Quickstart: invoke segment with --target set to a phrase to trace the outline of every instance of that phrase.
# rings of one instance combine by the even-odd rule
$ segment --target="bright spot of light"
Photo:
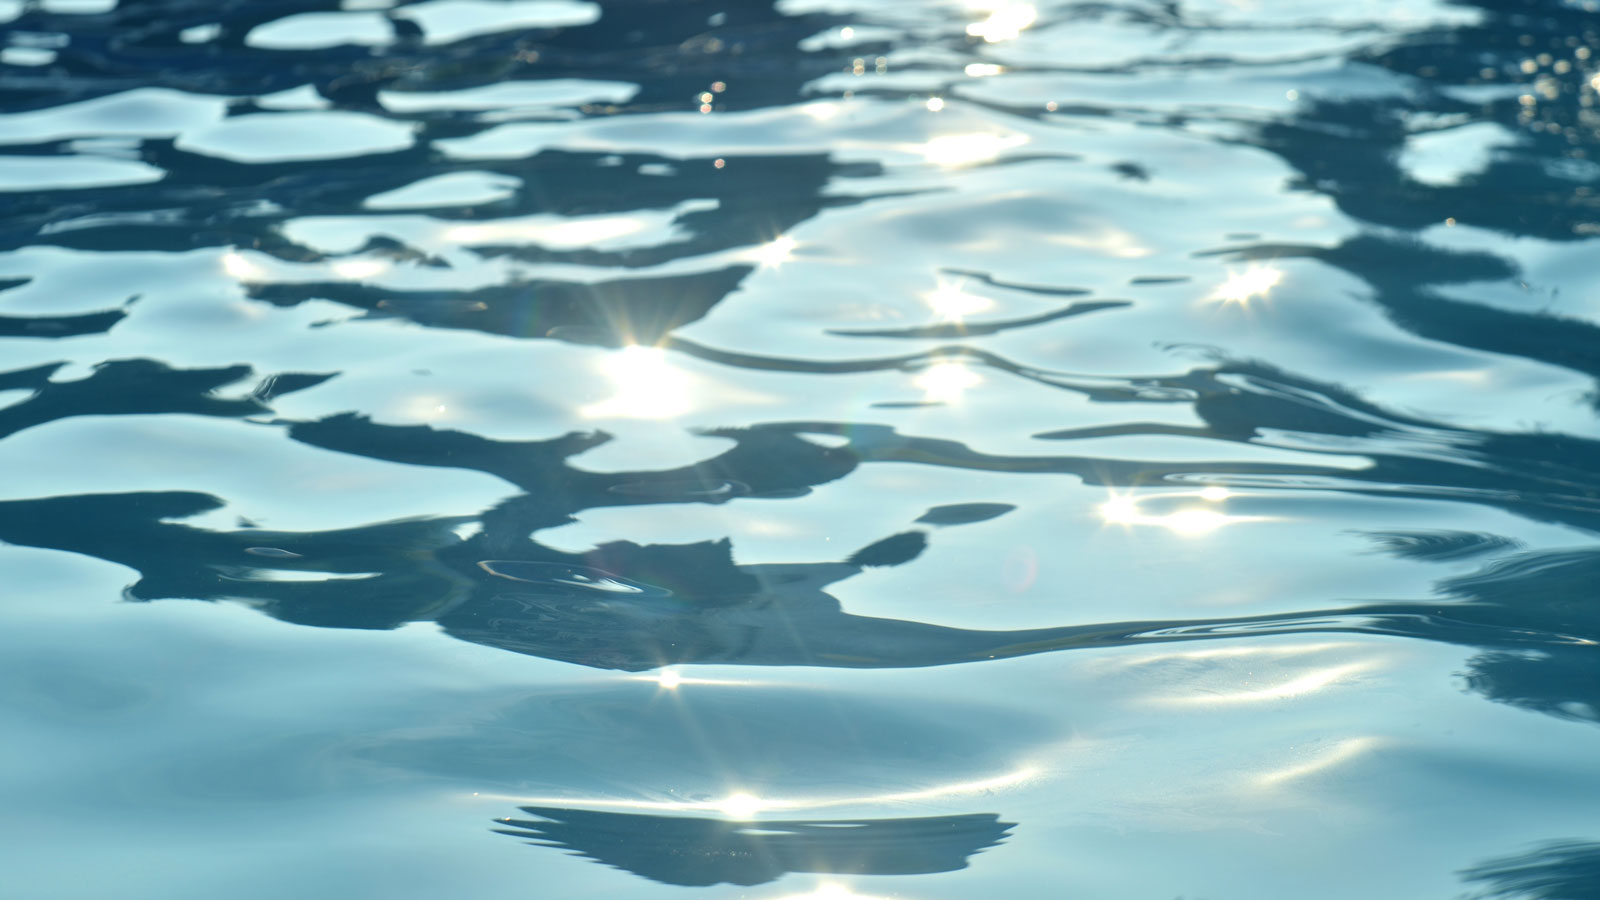
[[[1174,699],[1186,704],[1213,705],[1258,702],[1291,699],[1309,694],[1344,680],[1357,673],[1372,668],[1373,664],[1369,662],[1356,662],[1321,668],[1265,688],[1219,693],[1211,692]]]
[[[936,112],[943,110],[946,101],[939,97],[931,97],[926,102],[926,107],[929,111]]]
[[[748,819],[765,807],[760,798],[746,792],[740,792],[731,795],[720,802],[717,807],[718,811],[731,818],[738,819]]]
[[[1114,496],[1099,507],[1100,516],[1107,522],[1114,524],[1132,524],[1138,521],[1142,515],[1136,503],[1130,496]]]
[[[1199,491],[1199,496],[1204,500],[1211,502],[1221,502],[1230,498],[1232,494],[1228,489],[1220,486],[1209,486]]]
[[[796,240],[788,236],[781,236],[754,249],[750,254],[762,268],[777,268],[792,258],[793,252],[798,245]]]
[[[1263,517],[1228,515],[1209,508],[1188,507],[1164,514],[1151,514],[1140,509],[1137,500],[1130,496],[1114,494],[1098,507],[1098,513],[1105,523],[1128,526],[1158,526],[1186,537],[1196,537],[1208,534],[1226,525],[1249,521],[1260,521]],[[1213,494],[1208,497],[1201,491],[1201,498],[1217,503],[1227,495]],[[1192,493],[1176,496],[1194,496]]]
[[[840,109],[839,104],[824,101],[805,104],[799,108],[801,112],[819,122],[829,121],[839,115]]]
[[[923,390],[925,399],[931,402],[949,402],[958,401],[966,390],[980,383],[981,377],[962,362],[946,362],[934,363],[921,373],[913,382]]]
[[[652,419],[669,418],[680,415],[689,409],[689,376],[669,363],[663,350],[653,347],[629,346],[608,354],[601,364],[602,369],[615,385],[617,392],[611,398],[580,408],[581,416],[592,418],[641,418]]]
[[[926,296],[926,301],[936,314],[942,319],[953,322],[961,320],[968,316],[985,311],[993,306],[993,301],[988,298],[963,291],[959,286],[952,284],[940,284],[935,290]]]
[[[964,74],[969,77],[984,77],[998,75],[1004,70],[1000,65],[979,63],[971,63],[964,66]]]
[[[448,418],[449,408],[442,397],[436,395],[420,394],[406,399],[402,404],[401,412],[406,418],[428,422]]]
[[[986,133],[947,135],[934,138],[917,148],[928,162],[945,167],[955,167],[975,164],[994,160],[1004,151],[1027,142],[1027,138],[1021,135],[1006,136]]]
[[[675,690],[681,685],[683,680],[681,674],[675,670],[671,669],[664,669],[658,675],[656,680],[659,686],[666,690]]]
[[[1269,267],[1251,267],[1242,272],[1230,272],[1227,280],[1216,289],[1212,295],[1212,299],[1244,305],[1256,297],[1265,298],[1268,294],[1282,279],[1282,272]]]
[[[812,891],[799,894],[786,895],[778,900],[881,900],[876,896],[857,893],[846,885],[834,882],[822,882]]]
[[[221,261],[223,269],[229,276],[242,281],[255,281],[262,280],[266,273],[264,269],[238,252],[231,250],[223,254]]]
[[[981,38],[988,42],[996,42],[1013,39],[1036,21],[1037,11],[1033,5],[1022,3],[1008,3],[993,9],[988,18],[983,21],[968,25],[966,31],[968,35]]]
[[[1230,517],[1212,510],[1192,508],[1153,518],[1157,520],[1152,524],[1158,524],[1182,535],[1195,536],[1207,534],[1229,523]]]
[[[332,269],[335,274],[342,278],[357,280],[375,276],[382,273],[390,268],[389,263],[383,260],[371,259],[343,260],[333,263]]]
[[[922,802],[956,796],[984,794],[1016,785],[1037,777],[1042,773],[1038,767],[1030,765],[993,777],[933,786],[924,789],[874,795],[801,798],[760,798],[746,792],[739,792],[721,800],[703,801],[656,801],[607,798],[582,799],[569,796],[551,797],[535,797],[516,795],[493,795],[499,798],[530,805],[557,805],[600,808],[630,809],[657,812],[717,812],[732,818],[746,818],[759,811],[780,810],[813,810],[833,807]],[[686,683],[700,683],[700,679],[686,679]]]

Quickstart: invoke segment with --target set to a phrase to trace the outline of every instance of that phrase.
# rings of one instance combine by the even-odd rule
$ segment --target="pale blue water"
[[[970,898],[1268,899],[1600,898],[1600,180],[1600,7],[1588,2],[931,2],[927,0],[260,2],[0,0],[0,811],[4,898]]]

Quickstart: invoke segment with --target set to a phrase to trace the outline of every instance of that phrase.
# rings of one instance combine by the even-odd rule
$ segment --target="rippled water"
[[[0,784],[7,895],[22,898],[540,897],[877,898],[1594,898],[1600,895],[1600,204],[1600,5],[1582,2],[1115,2],[386,0],[0,0],[0,573]]]

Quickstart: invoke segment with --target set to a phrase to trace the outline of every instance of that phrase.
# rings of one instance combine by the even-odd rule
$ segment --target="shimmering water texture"
[[[0,698],[1,894],[8,898],[527,898],[1410,900],[1595,900],[1600,880],[1600,7],[1588,0],[1059,2],[1002,0],[294,0],[0,0]]]

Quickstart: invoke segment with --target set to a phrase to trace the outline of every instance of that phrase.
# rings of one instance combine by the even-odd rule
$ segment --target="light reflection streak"
[[[332,264],[332,270],[338,277],[354,280],[358,280],[375,276],[387,271],[391,266],[386,261],[373,259],[352,259],[339,261]]]
[[[1166,663],[1176,660],[1187,661],[1249,657],[1286,657],[1307,655],[1356,647],[1357,643],[1346,641],[1329,641],[1303,644],[1250,646],[1246,647],[1211,647],[1168,652],[1156,652],[1114,661],[1117,665],[1130,667]]]
[[[876,896],[856,893],[847,886],[836,882],[825,882],[818,885],[813,891],[806,893],[785,895],[776,900],[884,900]]]
[[[1140,509],[1138,500],[1130,495],[1113,492],[1097,509],[1102,520],[1108,524],[1128,526],[1160,526],[1185,537],[1196,537],[1206,535],[1224,526],[1242,522],[1269,521],[1268,517],[1231,515],[1203,506],[1190,506],[1165,514],[1149,514]],[[1156,497],[1165,498],[1194,497],[1212,504],[1218,503],[1233,495],[1225,489],[1212,487],[1200,491],[1162,494]]]
[[[692,686],[705,685],[752,687],[771,683],[752,680],[705,678],[684,675],[680,670],[670,668],[664,668],[652,675],[644,675],[631,679],[654,684],[666,691],[675,691],[686,685]]]
[[[1355,737],[1340,740],[1325,752],[1308,760],[1258,775],[1255,780],[1259,786],[1270,787],[1324,772],[1371,750],[1381,743],[1379,739],[1372,737]]]
[[[660,348],[632,345],[608,354],[601,363],[601,369],[614,383],[617,393],[608,399],[581,407],[578,414],[587,418],[628,418],[659,419],[672,418],[687,412],[690,407],[690,386],[687,374],[671,365]]]
[[[727,810],[753,808],[752,815],[757,812],[816,810],[836,807],[925,801],[985,793],[1017,785],[1040,775],[1042,771],[1037,766],[1027,765],[1007,773],[989,778],[941,785],[920,790],[851,797],[793,798],[762,797],[749,791],[736,791],[722,799],[699,801],[659,801],[614,799],[601,797],[581,798],[566,796],[531,797],[505,794],[484,795],[492,799],[524,805],[572,808],[634,810],[671,813],[715,813],[731,815]]]
[[[1117,258],[1126,259],[1140,258],[1151,255],[1153,250],[1139,242],[1135,235],[1118,228],[1108,226],[1089,233],[1073,233],[1069,232],[1051,235],[1047,239],[1054,243],[1100,253]]]
[[[1316,669],[1301,675],[1265,688],[1160,698],[1159,703],[1175,705],[1220,705],[1275,701],[1300,697],[1323,689],[1376,666],[1373,661],[1362,661]]]

